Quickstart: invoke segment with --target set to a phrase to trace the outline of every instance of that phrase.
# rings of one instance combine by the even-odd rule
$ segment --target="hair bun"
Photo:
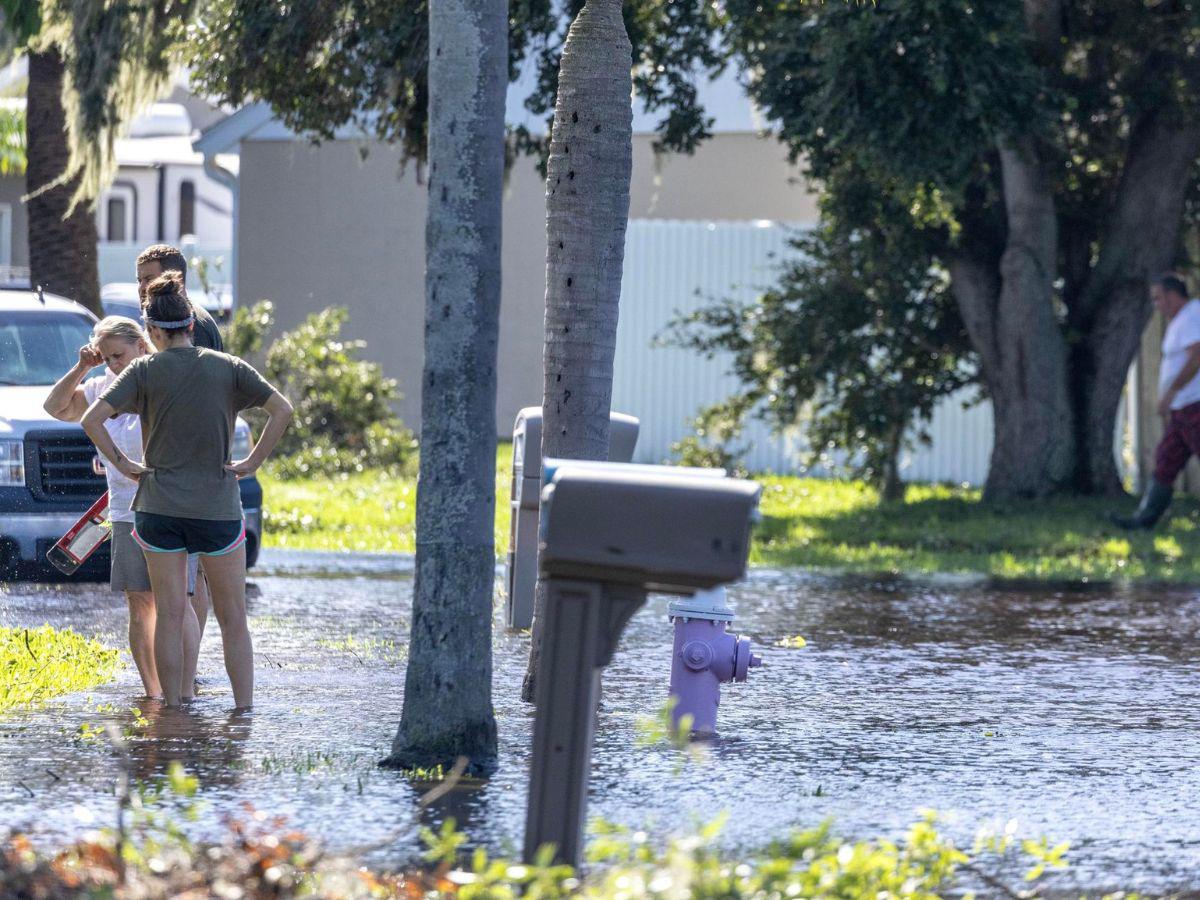
[[[147,294],[151,296],[182,294],[184,287],[184,281],[181,273],[176,271],[167,271],[154,278],[146,288]]]

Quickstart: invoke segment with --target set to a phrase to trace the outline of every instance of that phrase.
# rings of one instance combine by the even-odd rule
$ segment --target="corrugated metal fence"
[[[736,379],[729,375],[728,356],[710,359],[691,351],[654,344],[673,317],[692,311],[723,297],[749,302],[775,282],[778,265],[792,252],[788,242],[789,229],[774,222],[719,222],[631,220],[628,229],[613,386],[613,409],[640,417],[642,425],[635,460],[656,463],[670,459],[670,445],[690,432],[687,422],[702,407],[725,399],[738,388]],[[980,484],[984,480],[992,441],[992,413],[987,403],[964,408],[962,396],[943,400],[932,419],[932,446],[916,448],[904,461],[905,479]],[[777,435],[760,422],[752,422],[735,446],[746,446],[745,462],[752,471],[795,472],[802,466],[803,435],[796,431]]]

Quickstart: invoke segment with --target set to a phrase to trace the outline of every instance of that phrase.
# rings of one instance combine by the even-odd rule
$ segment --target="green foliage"
[[[841,205],[857,204],[853,219],[865,218],[862,207],[874,218],[874,227],[857,227],[838,210],[827,209],[822,226],[791,241],[797,256],[783,267],[778,285],[764,293],[754,305],[720,301],[674,323],[670,340],[709,354],[729,352],[732,370],[744,387],[730,402],[705,410],[697,424],[701,434],[719,422],[718,440],[738,433],[742,417],[752,410],[780,429],[801,423],[809,449],[806,464],[837,470],[838,462],[832,451],[842,451],[850,472],[883,489],[890,500],[899,494],[898,455],[908,446],[929,440],[928,427],[936,402],[974,381],[969,341],[950,290],[947,273],[935,265],[930,249],[930,233],[905,221],[909,212],[887,196],[874,195],[874,200],[851,198],[845,191]],[[689,458],[703,459],[693,442]]]
[[[54,184],[65,184],[77,175],[81,177],[72,202],[94,202],[116,172],[115,142],[126,125],[138,114],[165,94],[178,64],[177,53],[184,26],[201,6],[200,0],[135,0],[112,4],[97,0],[42,0],[40,30],[29,40],[33,49],[57,49],[65,63],[63,100],[70,157],[67,169]]]
[[[239,306],[230,321],[223,329],[223,344],[227,353],[249,361],[255,361],[261,352],[274,321],[274,304],[268,300],[263,300],[251,306]]]
[[[688,424],[692,432],[671,445],[672,458],[684,466],[704,468],[722,468],[740,477],[748,474],[740,459],[749,448],[745,446],[735,446],[734,442],[742,435],[747,407],[743,399],[739,397],[726,402],[703,408],[694,419],[689,420]]]
[[[357,358],[366,342],[341,340],[340,333],[348,315],[344,308],[331,308],[309,316],[297,329],[279,336],[265,353],[265,374],[292,403],[295,411],[291,427],[280,442],[267,468],[275,477],[285,479],[322,475],[329,477],[372,469],[398,473],[408,471],[415,463],[416,441],[391,410],[390,403],[398,397],[395,380],[384,377],[380,365]],[[243,358],[259,357],[273,323],[273,304],[263,300],[253,306],[238,309],[225,333],[226,351]]]
[[[386,0],[345,0],[294,7],[267,0],[211,0],[201,17],[191,26],[183,49],[199,90],[234,106],[255,98],[267,101],[288,126],[317,140],[328,140],[348,126],[401,146],[406,158],[424,159],[427,103],[428,9],[425,0],[401,4]],[[714,37],[718,24],[715,8],[702,0],[670,3],[659,0],[629,0],[624,7],[625,24],[634,48],[634,83],[650,108],[665,111],[658,130],[663,147],[690,150],[712,124],[699,105],[694,85],[698,72],[717,70],[725,57]],[[570,21],[583,5],[582,0],[571,0],[562,9],[545,0],[514,0],[509,9],[509,76],[516,78],[525,64],[536,72],[536,90],[527,104],[534,114],[552,116],[557,84],[558,61]],[[519,128],[509,146],[515,152],[545,152],[544,137]]]
[[[119,666],[119,653],[70,630],[57,630],[46,624],[38,628],[0,627],[0,713],[13,709],[37,705],[55,696],[91,688],[112,678]]]
[[[23,109],[0,105],[0,176],[24,176],[27,164],[25,114]]]

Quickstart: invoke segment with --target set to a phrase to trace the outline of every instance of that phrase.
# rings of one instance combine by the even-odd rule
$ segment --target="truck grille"
[[[36,449],[37,471],[27,474],[27,483],[40,500],[78,501],[89,505],[107,489],[105,477],[94,474],[91,463],[97,451],[83,432],[64,431],[30,434],[27,439]]]

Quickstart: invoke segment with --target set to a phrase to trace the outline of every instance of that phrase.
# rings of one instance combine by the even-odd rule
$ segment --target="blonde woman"
[[[124,591],[129,607],[129,640],[130,650],[147,695],[156,698],[163,695],[154,657],[156,606],[144,554],[132,536],[134,517],[131,506],[138,485],[111,465],[104,468],[109,492],[109,513],[112,526],[110,583],[114,591]],[[79,422],[88,408],[132,361],[150,353],[149,340],[137,322],[126,317],[110,316],[95,325],[90,343],[80,348],[78,363],[55,384],[44,404],[45,411],[63,421]],[[143,454],[141,422],[136,414],[121,414],[104,422],[105,431],[126,456],[140,460]],[[193,614],[184,636],[185,669],[192,676],[187,681],[190,698],[198,654],[199,626]],[[86,379],[88,372],[104,363],[109,370],[103,375]]]

